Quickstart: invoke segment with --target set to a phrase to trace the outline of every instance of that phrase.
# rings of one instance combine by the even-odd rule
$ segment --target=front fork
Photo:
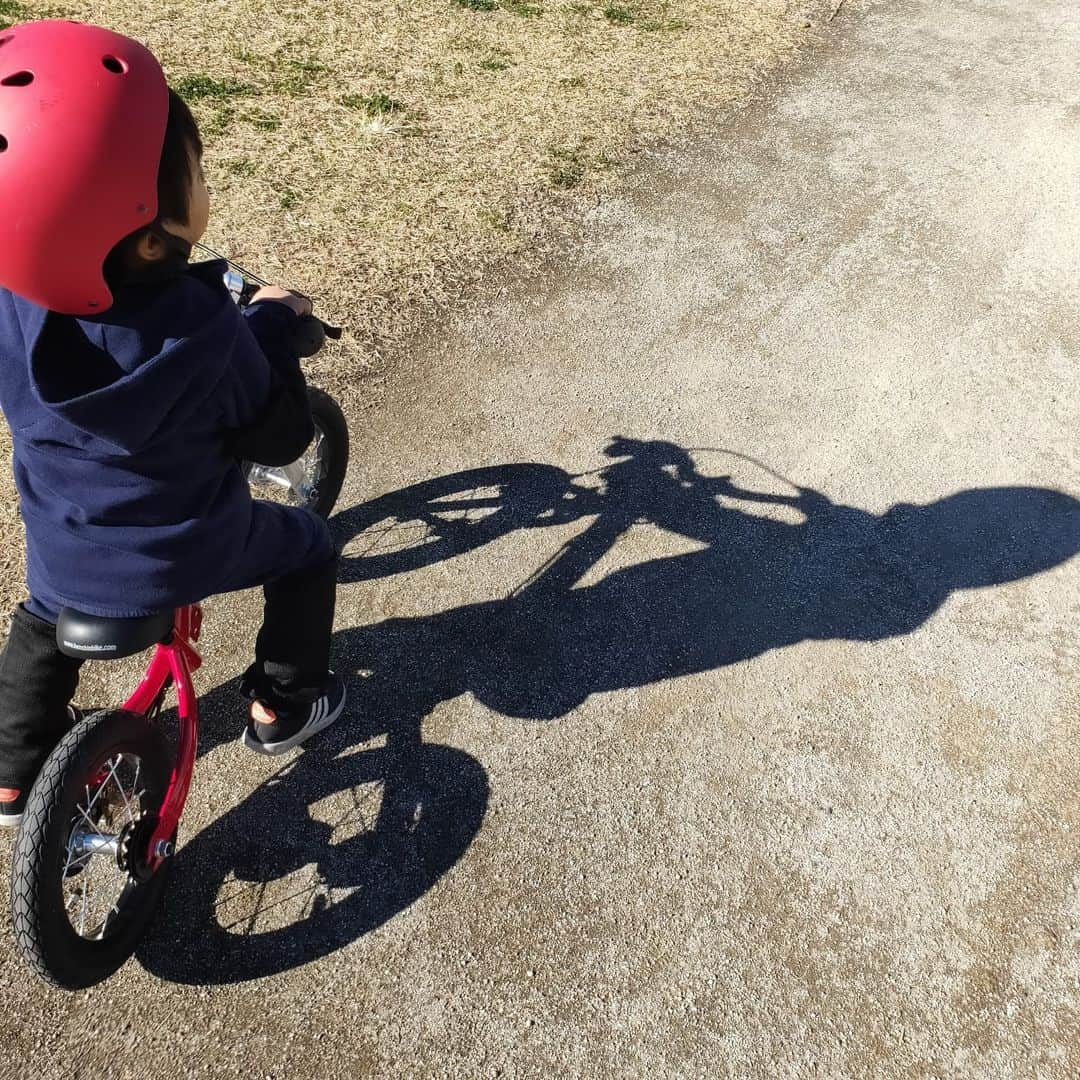
[[[170,682],[176,687],[179,728],[178,748],[166,793],[144,855],[145,865],[153,873],[172,852],[174,839],[191,783],[197,748],[198,724],[197,700],[191,674],[201,666],[202,658],[195,646],[199,638],[202,621],[202,605],[192,604],[177,610],[172,633],[168,641],[158,645],[139,685],[124,705],[125,709],[145,715],[151,711]]]

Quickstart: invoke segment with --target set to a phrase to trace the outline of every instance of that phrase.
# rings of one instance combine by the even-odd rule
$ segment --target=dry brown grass
[[[173,83],[191,99],[206,133],[208,170],[216,202],[210,238],[269,275],[318,292],[330,312],[352,327],[363,346],[400,335],[420,309],[451,295],[488,260],[528,244],[534,223],[521,211],[540,195],[554,197],[610,182],[612,170],[635,144],[666,132],[688,114],[716,108],[745,92],[751,80],[805,38],[807,17],[829,6],[815,0],[617,0],[599,6],[562,0],[462,0],[495,10],[473,10],[454,0],[378,3],[367,0],[313,0],[279,3],[245,0],[176,5],[159,0],[97,0],[66,5],[76,17],[93,19],[145,40],[161,58]]]
[[[612,0],[601,6],[563,0],[465,0],[377,3],[367,0],[168,2],[161,0],[99,0],[64,4],[64,14],[105,24],[144,40],[162,60],[173,84],[190,98],[203,127],[215,207],[208,239],[265,275],[316,294],[322,311],[350,328],[349,338],[322,361],[335,386],[347,392],[377,360],[380,344],[400,339],[422,317],[478,279],[485,264],[530,247],[543,224],[586,195],[618,182],[618,169],[635,147],[673,131],[684,119],[717,110],[746,92],[753,80],[805,40],[809,24],[831,8],[827,0]],[[5,552],[0,606],[13,596],[11,549],[19,542],[10,487],[0,490],[0,530]],[[47,15],[43,6],[0,0],[0,21]]]

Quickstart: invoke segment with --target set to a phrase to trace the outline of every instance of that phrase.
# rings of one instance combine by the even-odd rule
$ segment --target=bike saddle
[[[60,613],[56,628],[56,640],[60,651],[68,656],[81,659],[117,659],[134,655],[168,639],[172,632],[175,613],[171,610],[140,617],[128,618],[110,618],[86,614],[70,608],[63,608]]]

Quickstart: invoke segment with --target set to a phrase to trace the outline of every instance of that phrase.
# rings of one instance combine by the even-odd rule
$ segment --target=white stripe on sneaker
[[[319,699],[313,703],[306,723],[295,735],[275,743],[263,743],[254,738],[250,730],[245,731],[243,738],[244,745],[250,749],[265,755],[279,755],[302,743],[311,736],[328,727],[342,715],[347,699],[347,694],[340,680],[336,680],[336,701],[327,694],[321,695]]]

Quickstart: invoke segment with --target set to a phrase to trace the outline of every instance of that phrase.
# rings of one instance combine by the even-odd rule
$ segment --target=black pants
[[[56,646],[54,625],[20,606],[15,611],[8,640],[0,658],[0,786],[24,790],[32,784],[44,760],[66,732],[70,723],[68,706],[75,694],[83,661],[65,656]],[[318,566],[283,576],[264,585],[264,620],[256,640],[255,661],[244,674],[241,691],[247,698],[260,698],[276,709],[305,704],[317,698],[326,681],[335,602],[337,557]]]

